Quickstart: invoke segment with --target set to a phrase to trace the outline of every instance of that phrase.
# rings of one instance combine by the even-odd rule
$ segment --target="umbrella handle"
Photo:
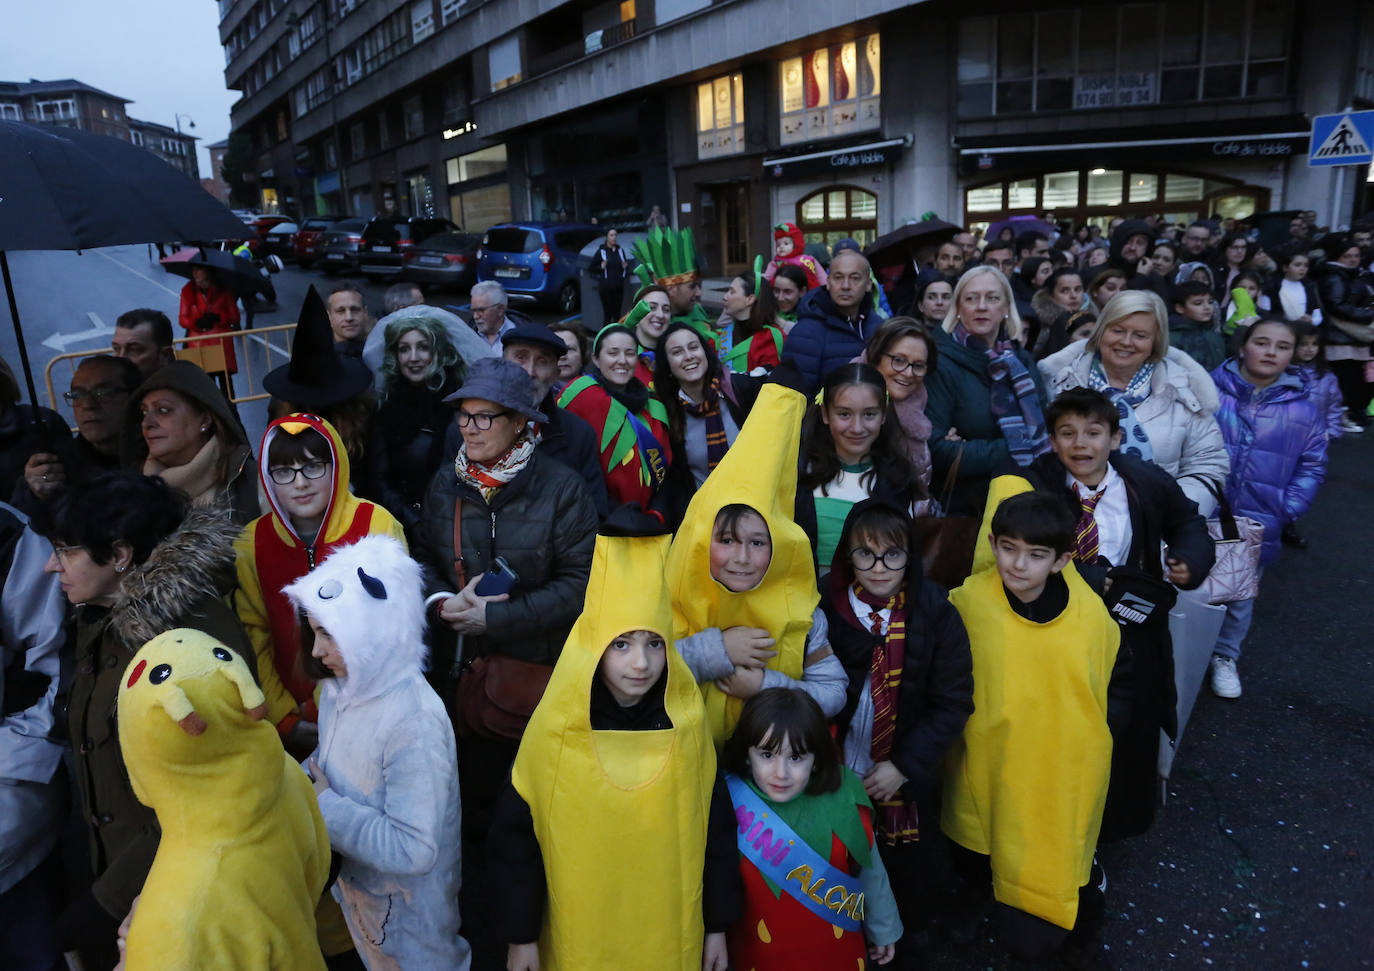
[[[14,328],[24,376],[33,414],[33,419],[36,429],[43,430],[43,424],[39,412],[39,407],[32,369],[22,330],[6,252],[0,249],[0,269]]]

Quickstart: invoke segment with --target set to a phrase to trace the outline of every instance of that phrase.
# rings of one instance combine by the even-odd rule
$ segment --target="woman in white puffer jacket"
[[[1151,291],[1127,290],[1110,299],[1091,335],[1038,362],[1051,400],[1065,390],[1078,387],[1097,389],[1112,398],[1123,412],[1123,450],[1132,449],[1132,415],[1137,439],[1143,434],[1141,457],[1154,462],[1171,474],[1204,516],[1210,515],[1217,502],[1208,484],[1223,485],[1231,465],[1215,415],[1220,399],[1210,375],[1186,353],[1168,346],[1168,316],[1162,300]]]

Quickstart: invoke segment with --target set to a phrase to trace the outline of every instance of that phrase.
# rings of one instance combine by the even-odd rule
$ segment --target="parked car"
[[[299,228],[298,223],[288,221],[277,223],[261,234],[255,245],[250,240],[250,246],[256,259],[270,255],[275,255],[284,261],[294,256],[294,239]]]
[[[413,282],[451,289],[469,289],[476,280],[476,251],[483,237],[475,233],[445,232],[433,235],[404,254],[402,278]]]
[[[530,299],[556,308],[564,314],[576,313],[581,303],[581,275],[589,260],[578,252],[590,242],[604,236],[604,228],[588,224],[545,222],[522,222],[495,225],[485,233],[478,253],[477,274],[479,281],[499,281],[512,297]]]
[[[396,277],[402,272],[404,255],[421,242],[441,232],[461,232],[461,228],[447,219],[432,218],[379,217],[369,221],[363,231],[358,253],[360,270],[364,275],[375,278]]]
[[[345,219],[336,223],[320,237],[317,251],[319,264],[325,273],[356,272],[358,268],[358,250],[362,240],[362,232],[368,221],[360,219]]]
[[[319,258],[319,249],[324,232],[332,228],[345,217],[337,216],[319,216],[306,218],[301,223],[294,240],[294,255],[297,262],[304,267],[309,266]]]

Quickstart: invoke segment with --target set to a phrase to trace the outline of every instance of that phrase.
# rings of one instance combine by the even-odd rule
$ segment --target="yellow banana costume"
[[[706,729],[700,693],[689,670],[672,646],[670,605],[662,579],[668,537],[597,537],[584,610],[570,633],[544,695],[525,732],[513,768],[512,785],[528,805],[542,853],[548,893],[539,942],[540,966],[547,971],[611,968],[700,971],[704,938],[702,892],[707,823],[717,760]],[[590,692],[602,655],[616,637],[631,630],[650,630],[668,642],[664,706],[674,728],[658,731],[593,731],[590,718]],[[627,874],[639,874],[632,889],[625,884]]]
[[[241,969],[324,969],[313,913],[329,871],[329,842],[310,782],[284,751],[275,729],[265,718],[268,705],[243,660],[200,630],[170,629],[145,644],[127,666],[117,702],[120,742],[135,796],[156,812],[161,830],[159,847],[142,892],[127,941],[126,971],[237,971]]]
[[[774,639],[777,655],[766,665],[796,680],[802,679],[807,637],[819,599],[809,538],[794,519],[801,426],[807,403],[803,395],[779,385],[765,385],[733,446],[691,500],[668,556],[667,578],[673,606],[675,640],[712,628],[755,627],[767,630]],[[765,520],[772,540],[772,557],[763,580],[753,590],[733,594],[710,575],[709,552],[716,516],[724,506],[738,503],[752,506]],[[709,682],[701,686],[712,737],[718,746],[730,736],[742,708],[742,701],[727,696]]]

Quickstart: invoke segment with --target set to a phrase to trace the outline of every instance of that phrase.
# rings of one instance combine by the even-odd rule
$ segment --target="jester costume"
[[[710,628],[753,627],[765,629],[775,640],[776,655],[766,665],[795,680],[802,680],[807,641],[819,599],[809,539],[793,519],[801,425],[807,402],[801,394],[776,384],[764,385],[739,437],[691,500],[668,556],[667,577],[673,605],[675,639],[682,639]],[[772,541],[772,557],[762,581],[752,590],[735,594],[710,575],[710,546],[717,516],[726,505],[748,504],[765,520]],[[742,700],[725,695],[710,681],[701,685],[711,734],[719,745],[731,734],[742,708]]]
[[[716,778],[716,758],[707,732],[701,698],[691,673],[671,645],[671,611],[662,579],[667,536],[601,537],[597,539],[584,608],[561,653],[546,690],[525,731],[512,771],[511,786],[529,810],[547,889],[538,941],[541,968],[553,971],[613,968],[700,971],[704,944],[703,875],[707,862],[708,817]],[[661,692],[656,708],[669,727],[657,719],[637,730],[593,729],[595,692],[602,655],[619,636],[634,630],[648,630],[667,641],[665,674],[636,707],[653,704],[653,691]],[[512,866],[495,871],[508,879]],[[492,839],[505,846],[498,829]]]
[[[656,226],[635,243],[633,253],[638,262],[634,270],[644,284],[656,284],[668,288],[685,283],[700,282],[700,276],[692,231],[688,228],[676,231]],[[694,303],[687,313],[673,316],[672,321],[685,323],[693,327],[714,351],[718,349],[718,332],[698,301]]]
[[[632,378],[626,388],[613,390],[600,376],[584,375],[565,387],[558,399],[559,406],[587,421],[599,436],[600,460],[611,507],[634,501],[647,508],[665,478],[672,458],[667,425],[668,417],[662,405],[637,378]]]

